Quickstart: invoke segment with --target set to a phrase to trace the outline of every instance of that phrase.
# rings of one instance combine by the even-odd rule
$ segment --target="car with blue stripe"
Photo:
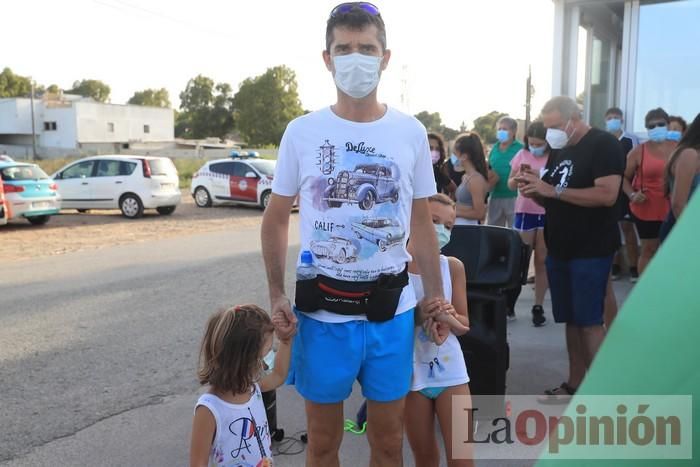
[[[34,164],[11,161],[0,161],[0,177],[2,181],[2,188],[4,195],[4,216],[6,220],[19,219],[23,218],[35,225],[45,224],[51,216],[59,213],[61,206],[61,198],[56,184],[38,165]]]

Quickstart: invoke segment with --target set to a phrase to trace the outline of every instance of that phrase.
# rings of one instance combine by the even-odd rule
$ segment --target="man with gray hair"
[[[624,169],[622,150],[616,138],[609,133],[589,126],[581,118],[581,112],[576,102],[569,97],[559,96],[547,102],[542,111],[542,119],[547,130],[546,139],[552,150],[542,176],[531,171],[524,171],[517,177],[518,187],[523,195],[534,199],[546,208],[545,238],[548,250],[546,263],[555,322],[566,323],[566,340],[569,359],[569,379],[556,388],[545,391],[547,395],[541,402],[565,402],[575,393],[605,336],[603,321],[604,302],[613,256],[620,242],[617,226],[618,216],[616,205]]]
[[[498,180],[492,189],[488,205],[487,224],[506,227],[512,227],[514,218],[514,210],[517,191],[512,190],[508,187],[507,183],[511,168],[510,164],[515,155],[524,147],[522,143],[516,140],[517,124],[516,120],[508,116],[503,116],[496,123],[496,134],[499,143],[494,145],[489,155],[489,165],[498,178]]]

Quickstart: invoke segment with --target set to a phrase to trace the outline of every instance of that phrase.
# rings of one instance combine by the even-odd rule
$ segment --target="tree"
[[[167,89],[163,88],[159,89],[146,89],[142,91],[135,92],[133,96],[129,99],[128,104],[137,105],[159,107],[169,108],[171,105]]]
[[[491,145],[497,141],[496,134],[496,128],[495,130],[496,122],[503,116],[508,115],[497,111],[493,111],[474,120],[474,126],[473,131],[476,131],[481,137],[484,142]]]
[[[6,67],[0,74],[0,98],[17,97],[28,96],[31,92],[31,87],[30,78],[14,74],[10,68]]]
[[[75,81],[71,90],[65,92],[69,94],[76,94],[85,97],[93,98],[95,100],[99,102],[105,102],[108,100],[111,90],[109,86],[102,81],[90,79],[86,79],[79,81]]]
[[[202,75],[198,75],[194,78],[190,79],[185,90],[179,96],[181,101],[180,110],[176,115],[176,121],[175,132],[176,136],[198,139],[214,136],[223,138],[233,130],[234,126],[232,89],[228,83],[215,84],[213,80]]]
[[[441,117],[439,112],[435,112],[431,113],[427,111],[422,111],[415,115],[415,118],[419,120],[426,128],[429,132],[432,131],[438,132],[442,128],[442,124]]]
[[[57,94],[60,92],[60,88],[56,84],[52,84],[46,88],[46,92],[53,94]]]
[[[278,145],[287,125],[290,121],[304,113],[297,91],[297,85],[295,72],[282,64],[272,68],[268,68],[264,74],[244,80],[234,98],[236,112],[237,128],[248,143],[254,146],[272,144]]]

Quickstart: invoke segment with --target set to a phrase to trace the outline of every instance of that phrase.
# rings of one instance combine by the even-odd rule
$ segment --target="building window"
[[[145,134],[149,134],[150,132],[150,125],[144,125],[143,127],[143,131]]]
[[[44,131],[56,131],[57,129],[57,123],[54,121],[45,121],[44,124]]]
[[[115,126],[113,122],[108,122],[107,124],[107,128],[108,132],[113,133],[114,133],[115,129]]]
[[[700,73],[700,63],[697,59],[697,46],[691,45],[700,43],[700,30],[697,19],[700,14],[700,0],[685,0],[676,2],[650,4],[646,2],[640,5],[638,36],[633,128],[635,132],[645,133],[644,118],[649,110],[661,107],[671,115],[681,115],[687,120],[692,120],[698,112],[698,102],[700,98],[700,88],[698,84]]]

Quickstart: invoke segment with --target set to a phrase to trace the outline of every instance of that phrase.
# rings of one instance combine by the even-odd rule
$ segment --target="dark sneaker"
[[[629,278],[630,282],[635,283],[638,281],[639,277],[638,271],[636,267],[632,267],[634,268],[630,268],[630,276]]]
[[[513,309],[511,309],[507,311],[507,320],[510,321],[514,321],[516,320],[516,316]]]
[[[532,309],[532,322],[535,327],[539,327],[543,325],[547,321],[544,315],[544,311],[543,307],[539,305],[535,305]]]
[[[614,281],[618,280],[620,276],[620,271],[621,269],[619,265],[615,264],[613,264],[612,267],[611,275],[611,279]]]

